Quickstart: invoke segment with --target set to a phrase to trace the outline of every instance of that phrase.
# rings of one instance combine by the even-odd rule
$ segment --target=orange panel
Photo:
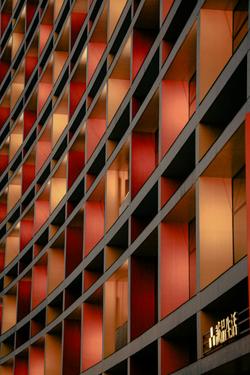
[[[107,46],[103,43],[94,43],[90,42],[88,45],[88,82],[90,81],[97,66],[99,62],[106,47]]]
[[[37,346],[31,346],[30,350],[29,363],[30,371],[30,375],[32,374],[39,375],[44,375],[44,351],[43,347]]]
[[[162,81],[162,133],[161,137],[162,143],[161,155],[163,157],[177,137],[181,132],[187,122],[189,118],[188,91],[188,82],[183,81],[166,80],[168,81]]]
[[[40,27],[40,39],[39,52],[41,53],[43,50],[45,46],[50,34],[52,31],[52,25],[45,24],[41,24]]]
[[[83,329],[84,335],[82,335],[83,339],[82,348],[82,370],[84,371],[98,362],[102,359],[102,307],[97,305],[86,303],[83,310]]]
[[[47,294],[47,269],[46,265],[35,265],[33,270],[32,281],[32,308],[33,308],[38,305],[41,301],[45,299]]]

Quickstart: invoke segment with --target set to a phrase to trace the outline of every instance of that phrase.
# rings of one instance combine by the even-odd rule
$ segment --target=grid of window
[[[193,374],[218,371],[224,362],[219,350],[207,351],[207,334],[209,328],[236,311],[243,317],[248,310],[247,233],[247,214],[250,134],[247,110],[249,71],[249,52],[248,1],[177,0],[2,0],[0,6],[0,329],[0,375],[127,375],[185,373]],[[249,331],[242,317],[244,327],[228,345],[235,345],[234,339],[242,342],[233,350],[239,367],[250,372],[248,357],[240,350],[249,341]],[[209,362],[205,360],[212,352],[215,360]]]

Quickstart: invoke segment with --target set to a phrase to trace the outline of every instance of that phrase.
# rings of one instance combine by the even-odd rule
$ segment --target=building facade
[[[250,0],[1,0],[0,11],[0,326],[0,375],[145,375],[250,374],[249,298],[250,208]]]

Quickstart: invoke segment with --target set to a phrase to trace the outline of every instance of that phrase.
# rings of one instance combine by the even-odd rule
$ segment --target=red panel
[[[10,111],[9,107],[0,107],[0,128],[2,127],[8,118],[10,113]],[[1,66],[0,68],[0,73],[1,71]],[[1,78],[0,76],[0,80],[1,82]]]
[[[86,13],[75,13],[75,12],[71,14],[71,46],[73,46],[77,38],[82,26],[84,21],[86,17]]]
[[[5,203],[0,203],[0,221],[2,221],[5,217],[7,213],[7,204]]]
[[[27,359],[18,357],[16,357],[15,362],[15,366],[14,375],[28,375],[28,364]]]
[[[47,201],[39,201],[39,200],[35,202],[35,216],[34,229],[34,233],[36,233],[49,217],[49,209],[50,211],[49,202]]]
[[[41,53],[45,46],[50,34],[52,31],[52,25],[42,24],[40,26],[40,53]]]
[[[29,363],[30,367],[30,375],[32,374],[37,375],[44,375],[44,351],[42,347],[31,346],[30,351],[30,359]]]
[[[189,118],[188,97],[188,83],[181,81],[162,81],[162,143],[162,157],[168,151],[170,147],[177,137],[181,132],[187,122]]]
[[[3,154],[1,155],[0,156],[0,173],[3,173],[8,165],[8,156],[7,154]]]
[[[164,340],[162,340],[161,345],[161,375],[164,375],[169,374],[189,364],[189,354],[187,349],[181,347],[181,344],[175,345],[174,343]]]
[[[189,263],[188,240],[188,225],[179,223],[161,223],[161,260],[160,264],[161,284],[161,318],[167,315],[189,299]]]
[[[101,306],[86,303],[84,306],[83,324],[83,328],[84,336],[83,334],[82,357],[82,370],[84,371],[98,362],[102,359],[102,310]]]
[[[4,268],[4,251],[0,251],[0,271],[1,273]],[[1,209],[1,204],[0,206],[0,211]],[[1,318],[0,320],[1,322]]]
[[[104,202],[88,201],[85,206],[86,210],[86,215],[85,238],[85,257],[100,240],[103,236],[104,232]]]
[[[155,135],[151,133],[138,133],[134,132],[132,135],[132,168],[131,183],[132,183],[131,190],[132,199],[140,189],[151,174],[154,169],[156,165],[156,151]]]
[[[131,260],[131,334],[132,340],[154,325],[156,318],[156,308],[157,302],[155,297],[156,287],[155,283],[156,279],[156,265],[154,260],[152,257],[148,257],[148,259],[141,257],[132,257]]]
[[[32,20],[36,10],[36,5],[31,3],[30,1],[27,1],[26,6],[26,12],[27,28],[28,28]]]
[[[22,192],[24,193],[33,181],[35,176],[35,165],[33,164],[24,164],[23,167],[23,172],[22,170],[23,175],[22,182]]]
[[[67,229],[66,250],[66,276],[68,276],[82,260],[83,250],[83,228],[81,227],[74,227],[68,226]]]
[[[8,25],[9,21],[11,17],[11,15],[10,14],[6,14],[2,13],[1,16],[1,34],[2,36],[5,30]]]
[[[103,135],[106,129],[106,123],[105,119],[88,119],[87,124],[87,160],[89,159],[99,142]]]
[[[29,279],[21,279],[18,285],[18,309],[17,314],[18,320],[20,320],[26,316],[30,312],[31,300],[31,280]]]
[[[24,139],[25,139],[33,125],[36,120],[36,114],[33,112],[25,110],[24,113]]]
[[[86,89],[86,85],[85,83],[71,82],[70,85],[70,116],[72,116],[80,100]]]
[[[38,58],[34,56],[26,56],[25,61],[25,79],[27,83],[34,70],[37,64],[38,60]]]
[[[33,220],[31,220],[23,219],[22,221],[21,219],[20,230],[20,250],[21,252],[24,248],[31,240],[33,236]]]
[[[64,331],[63,354],[63,375],[78,375],[80,372],[80,357],[81,349],[80,351],[81,343],[81,322],[77,320],[67,320],[67,318],[64,322]]]
[[[33,308],[39,304],[40,302],[46,298],[47,290],[47,269],[46,265],[35,265],[33,269],[32,282],[32,308]]]
[[[145,30],[141,31],[137,30],[134,30],[133,35],[133,63],[132,78],[134,79],[141,67],[141,66],[145,59],[152,45],[154,39],[153,38],[150,34],[146,34]]]
[[[2,81],[3,80],[5,76],[8,71],[9,67],[9,64],[2,61],[0,61],[0,81]]]
[[[106,45],[105,43],[89,43],[88,46],[88,82],[89,82],[102,56],[105,49]]]
[[[68,166],[69,164],[68,173],[68,187],[71,187],[74,182],[83,168],[85,163],[84,156],[84,151],[78,151],[70,150],[68,154]]]
[[[245,135],[246,165],[246,192],[247,212],[247,228],[250,228],[250,114],[249,112],[246,116]],[[250,275],[250,234],[249,236],[250,231],[248,229],[247,234],[247,239],[248,259],[248,276]],[[249,302],[249,307],[250,305],[250,277],[248,277],[248,278],[249,288],[248,286],[249,296],[248,300]]]

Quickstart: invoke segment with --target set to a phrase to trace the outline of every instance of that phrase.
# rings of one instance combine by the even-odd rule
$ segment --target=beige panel
[[[53,66],[54,70],[54,82],[56,82],[56,81],[59,76],[66,61],[68,57],[68,53],[67,52],[59,51],[55,51],[54,54],[54,62]]]
[[[200,238],[200,282],[201,288],[203,288],[213,281],[230,267],[232,266],[233,262],[232,228],[232,196],[231,179],[215,178],[201,177],[199,183],[199,214],[200,220],[199,224]]]
[[[114,0],[110,0],[109,18],[109,22],[108,39],[111,36],[119,19],[123,9],[127,1],[128,0],[119,0],[121,1]]]
[[[109,78],[115,79],[126,80],[130,80],[130,66],[131,46],[131,36],[127,41],[125,45],[113,70],[112,69],[111,77]]]
[[[127,279],[122,279],[117,281],[116,286],[116,327],[119,327],[123,325],[127,322],[128,318],[128,283]]]
[[[116,314],[115,312],[116,308],[116,283],[113,281],[107,281],[105,284],[105,302],[104,309],[105,307],[104,316],[104,357],[106,357],[115,351],[115,336]]]
[[[66,192],[66,179],[62,178],[54,178],[51,180],[50,205],[50,211],[52,212],[61,200],[65,194]]]
[[[60,12],[63,2],[63,0],[55,0],[54,3],[54,19],[55,21],[58,16]]]
[[[14,31],[13,35],[12,44],[12,60],[16,54],[16,53],[18,50],[22,42],[24,35],[23,33],[15,33]]]
[[[200,13],[200,90],[200,100],[202,100],[228,61],[232,54],[232,11],[202,9]]]
[[[24,84],[22,83],[14,83],[12,84],[11,95],[11,109],[13,108],[20,97],[24,88]]]
[[[108,84],[108,124],[110,123],[120,105],[124,98],[128,90],[130,85],[129,80],[115,79],[109,79]]]
[[[50,335],[48,334],[46,335],[45,344],[45,375],[61,375],[61,342],[60,338],[54,335]]]
[[[21,197],[21,185],[11,185],[13,184],[9,185],[8,195],[8,199],[7,210],[8,212],[14,207],[17,202]]]
[[[12,159],[21,145],[23,141],[23,135],[21,134],[12,134],[10,138],[9,155],[9,160],[13,160]]]
[[[107,140],[106,146],[107,154],[108,159],[114,150],[117,144],[118,143],[112,140]]]
[[[5,267],[18,255],[19,249],[19,236],[8,236],[6,240],[5,255]]]
[[[118,176],[119,172],[115,170],[108,170],[107,174],[106,205],[106,225],[107,229],[109,229],[115,221],[117,218],[119,214],[119,208],[120,204],[119,197],[119,183]]]
[[[68,115],[63,114],[59,114],[55,113],[53,116],[52,136],[52,146],[54,146],[58,140],[66,126],[68,122]]]
[[[128,318],[128,262],[126,261],[120,269],[105,283],[104,296],[104,357],[108,356],[115,351],[116,339],[116,329],[120,327],[127,322]]]
[[[16,316],[17,312],[16,303],[16,296],[14,295],[5,295],[3,298],[3,309],[2,328],[2,333],[6,332],[9,329],[16,324]]]

